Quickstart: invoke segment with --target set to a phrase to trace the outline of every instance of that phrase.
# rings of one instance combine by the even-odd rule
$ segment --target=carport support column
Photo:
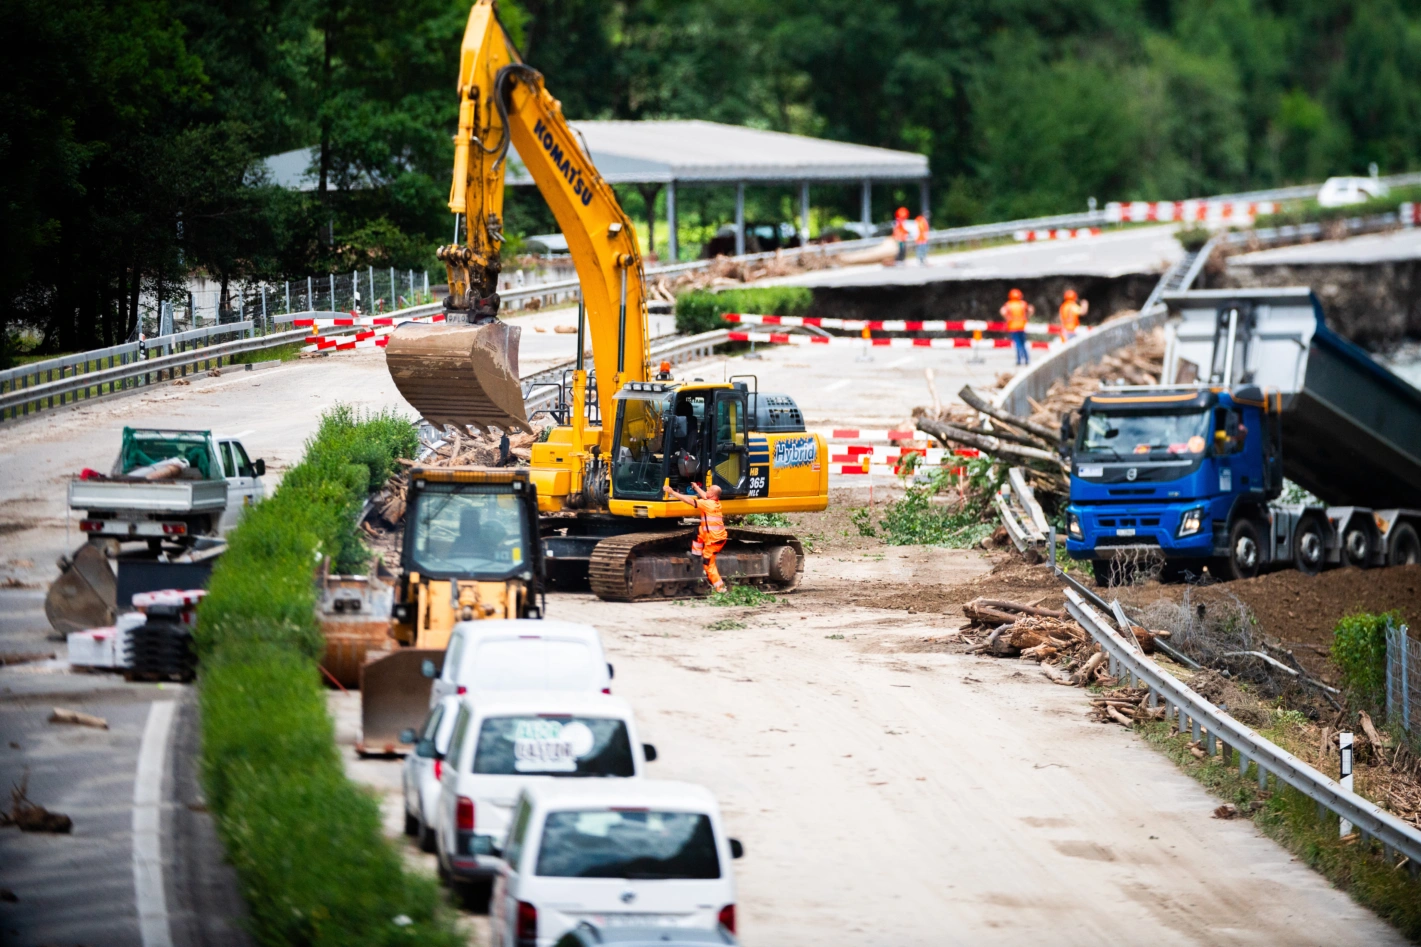
[[[801,246],[806,245],[810,235],[810,186],[808,181],[803,181],[800,186],[800,206],[801,228],[800,236]]]
[[[737,182],[736,187],[735,220],[735,255],[739,256],[745,253],[744,193],[745,187],[744,182]]]
[[[861,223],[867,227],[872,225],[872,209],[871,205],[872,195],[871,191],[872,185],[870,179],[864,179],[861,185]]]
[[[668,230],[668,252],[669,262],[674,263],[678,261],[677,223],[676,206],[676,186],[674,180],[666,183],[666,210]]]

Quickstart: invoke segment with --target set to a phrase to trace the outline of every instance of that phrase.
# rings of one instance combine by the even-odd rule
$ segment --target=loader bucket
[[[401,395],[433,425],[472,425],[480,429],[493,425],[505,431],[530,431],[519,377],[518,352],[521,329],[501,322],[492,322],[481,325],[432,325],[406,322],[394,331],[386,347],[387,367]]]
[[[106,556],[100,547],[85,542],[72,557],[60,560],[61,574],[51,585],[45,600],[45,613],[53,628],[63,634],[111,625],[115,619],[117,588],[115,575]]]
[[[389,754],[407,751],[410,747],[399,740],[402,729],[420,727],[429,709],[432,681],[422,674],[423,661],[432,660],[437,670],[442,664],[444,651],[440,649],[403,648],[381,655],[376,655],[361,669],[362,738],[356,747],[361,754]]]

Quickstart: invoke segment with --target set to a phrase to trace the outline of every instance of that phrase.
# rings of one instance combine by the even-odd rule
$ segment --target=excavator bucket
[[[61,575],[50,587],[45,602],[45,613],[53,628],[64,634],[110,625],[115,620],[117,591],[116,577],[108,559],[100,547],[85,542],[71,558],[60,559]]]
[[[401,395],[433,425],[475,426],[481,430],[493,425],[507,432],[529,429],[519,375],[518,354],[521,328],[492,321],[483,325],[432,325],[406,322],[395,330],[386,346],[387,366]]]
[[[424,661],[431,661],[437,671],[442,664],[445,652],[441,649],[403,648],[386,653],[372,653],[360,673],[362,716],[362,738],[356,749],[363,754],[389,754],[407,751],[410,747],[399,739],[402,730],[419,727],[428,712],[432,682],[423,672]]]

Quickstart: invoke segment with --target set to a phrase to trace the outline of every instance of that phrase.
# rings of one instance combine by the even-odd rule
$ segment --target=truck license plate
[[[1136,536],[1136,530],[1132,528],[1120,528],[1115,531],[1117,536],[1125,537]]]

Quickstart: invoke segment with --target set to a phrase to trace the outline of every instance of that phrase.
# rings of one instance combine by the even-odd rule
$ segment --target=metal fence
[[[1386,684],[1387,718],[1389,724],[1398,726],[1414,737],[1421,728],[1421,639],[1411,638],[1406,625],[1396,626],[1388,620],[1386,632],[1387,665]]]
[[[1347,821],[1359,832],[1362,846],[1379,843],[1389,861],[1395,862],[1397,853],[1403,855],[1414,878],[1421,863],[1421,831],[1335,781],[1253,731],[1157,665],[1138,648],[1132,631],[1120,632],[1108,616],[1115,610],[1087,588],[1057,570],[1056,576],[1066,582],[1067,611],[1100,644],[1109,661],[1110,673],[1125,682],[1148,690],[1150,707],[1165,705],[1165,719],[1177,719],[1180,733],[1189,733],[1208,755],[1237,765],[1240,776],[1255,776],[1261,789],[1268,789],[1271,779],[1281,788],[1286,784],[1317,803],[1320,817],[1325,811]]]

